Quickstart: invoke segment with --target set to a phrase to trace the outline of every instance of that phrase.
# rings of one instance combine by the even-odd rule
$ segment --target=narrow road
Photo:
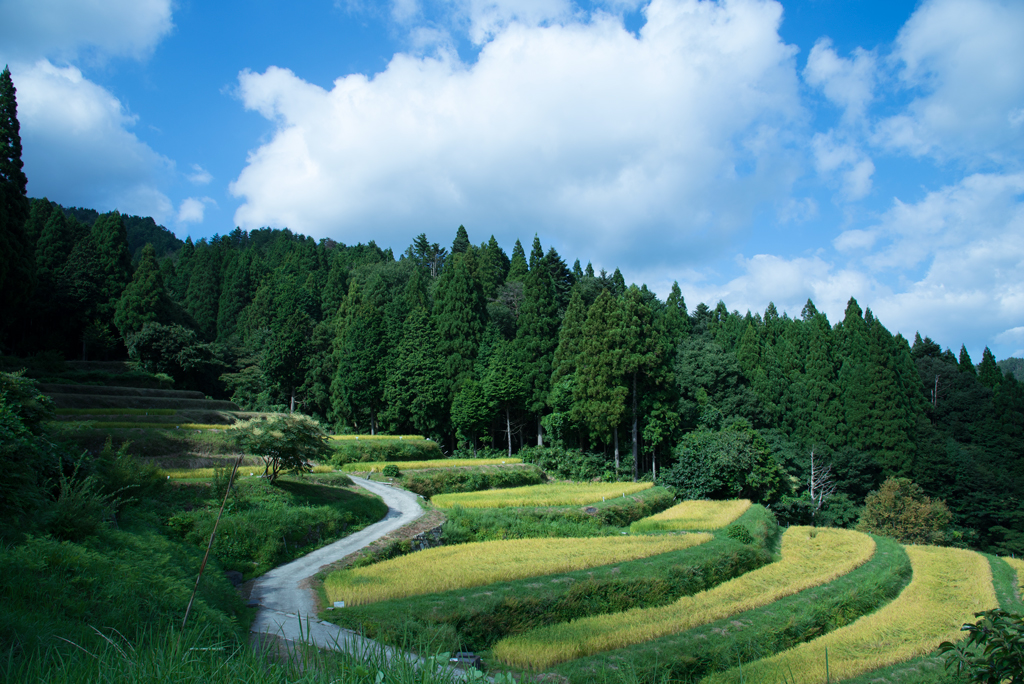
[[[312,643],[319,647],[358,653],[379,653],[383,648],[389,659],[394,655],[406,657],[403,652],[392,650],[352,632],[318,619],[312,589],[301,586],[323,566],[341,559],[393,531],[417,519],[424,514],[415,494],[380,483],[353,477],[353,483],[381,497],[389,508],[388,514],[380,521],[358,532],[266,573],[255,582],[250,596],[260,602],[260,609],[250,630],[259,633],[269,633],[288,640]]]

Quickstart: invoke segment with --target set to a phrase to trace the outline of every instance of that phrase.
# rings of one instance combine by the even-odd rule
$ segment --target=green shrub
[[[745,544],[752,544],[754,540],[753,537],[747,528],[741,524],[733,523],[726,528],[725,532],[726,536],[739,542]]]
[[[382,474],[387,477],[399,477],[401,473],[397,465],[392,463],[385,466],[382,471]]]
[[[431,440],[332,440],[330,446],[333,452],[329,457],[329,463],[337,467],[348,463],[371,462],[433,460],[445,458],[438,444]]]
[[[523,462],[537,465],[552,478],[579,481],[591,481],[595,480],[610,481],[631,479],[631,474],[624,467],[617,476],[610,470],[607,457],[602,454],[589,453],[578,449],[568,449],[558,446],[550,447],[528,447],[521,450],[516,454]]]
[[[518,466],[483,470],[455,469],[437,469],[424,474],[409,475],[403,484],[407,489],[426,498],[439,494],[479,491],[488,489],[507,488],[541,484],[543,480],[542,472],[536,468]]]
[[[302,414],[294,413],[285,415],[273,415],[267,418],[257,418],[232,425],[230,431],[238,448],[244,452],[261,458],[266,466],[264,475],[272,484],[282,472],[296,472],[303,473],[312,471],[312,462],[326,457],[330,452],[327,434],[316,420]]]
[[[906,544],[934,544],[941,545],[947,542],[947,530],[952,520],[952,516],[944,501],[925,496],[921,487],[906,478],[888,478],[877,491],[872,492],[867,496],[857,529],[861,531],[887,536]]]

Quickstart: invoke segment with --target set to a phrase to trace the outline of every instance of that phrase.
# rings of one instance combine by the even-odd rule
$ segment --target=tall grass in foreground
[[[691,531],[720,529],[730,524],[751,507],[751,500],[741,500],[715,501],[696,500],[685,501],[657,514],[635,522],[630,527],[630,534],[644,534],[650,532],[684,530]]]
[[[530,507],[545,506],[584,505],[604,500],[608,498],[623,497],[651,488],[654,483],[646,482],[638,483],[569,483],[549,484],[476,492],[445,494],[438,495],[432,498],[432,502],[440,508],[453,508],[457,506],[472,508]]]
[[[116,632],[97,632],[102,639],[76,648],[65,643],[63,648],[40,652],[17,663],[0,663],[0,671],[9,682],[45,682],[49,684],[80,684],[84,682],[116,682],[120,684],[206,684],[212,682],[242,682],[246,684],[416,684],[451,684],[463,680],[463,674],[449,667],[446,653],[418,662],[390,655],[385,649],[332,652],[284,641],[279,652],[268,657],[243,643],[212,641],[206,632],[189,630],[181,639],[175,630],[148,638],[142,645],[133,645]]]
[[[607,537],[580,539],[528,539],[481,542],[433,548],[366,567],[332,572],[323,582],[328,601],[344,601],[349,605],[359,605],[373,602],[485,585],[491,583],[577,570],[651,556],[692,547],[712,540],[710,533],[659,537]]]
[[[418,461],[392,461],[347,463],[341,469],[345,473],[362,472],[380,472],[388,465],[396,465],[402,470],[426,469],[508,464],[520,464],[521,460],[517,458],[505,458],[501,459],[445,459]]]
[[[959,630],[963,623],[972,621],[973,613],[997,606],[989,562],[980,554],[960,549],[922,546],[906,546],[913,570],[912,581],[898,598],[876,612],[861,618],[852,624],[772,657],[702,679],[705,684],[798,682],[802,684],[815,684],[847,678],[931,652],[943,641],[959,641],[967,635]]]
[[[685,630],[771,603],[781,598],[833,580],[855,569],[870,559],[875,551],[875,542],[868,535],[847,530],[828,528],[791,527],[782,537],[782,560],[663,607],[630,610],[622,613],[593,617],[543,628],[503,640],[494,646],[493,653],[502,662],[517,667],[539,669],[605,651],[629,646]],[[655,539],[664,537],[636,537]]]

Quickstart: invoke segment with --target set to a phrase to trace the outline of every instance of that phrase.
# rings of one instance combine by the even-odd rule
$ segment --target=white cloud
[[[187,174],[186,177],[191,183],[198,185],[207,185],[212,181],[213,177],[208,171],[198,164],[192,164],[192,173]]]
[[[869,230],[851,229],[841,233],[838,237],[833,240],[833,245],[838,251],[843,252],[868,249],[874,245],[877,239],[877,233]]]
[[[182,201],[179,207],[177,217],[177,222],[182,224],[189,223],[203,223],[205,208],[207,204],[217,205],[215,201],[209,197],[196,198],[191,197]]]
[[[933,154],[940,158],[963,158],[974,164],[982,158],[1019,167],[1020,155],[1024,150],[1024,140],[1014,124],[1016,114],[1024,101],[1024,15],[1024,3],[995,0],[931,0],[922,4],[899,32],[893,57],[901,65],[900,84],[918,94],[902,112],[880,122],[877,128],[877,140],[881,143],[916,155]]]
[[[877,67],[875,54],[859,47],[854,50],[852,58],[842,58],[834,51],[830,38],[821,38],[813,46],[803,73],[804,78],[810,85],[821,89],[829,100],[844,110],[843,118],[845,123],[852,123],[863,118],[867,106],[873,98]]]
[[[565,21],[573,16],[573,4],[568,0],[455,0],[456,18],[468,23],[469,38],[479,46],[492,38],[513,22],[524,26],[535,27],[554,22]]]
[[[843,198],[850,201],[860,200],[869,194],[872,188],[872,176],[875,170],[873,162],[855,144],[840,141],[834,130],[826,134],[816,133],[811,142],[817,171],[827,178],[837,177]]]
[[[156,188],[173,170],[173,163],[139,140],[130,130],[136,120],[110,92],[87,79],[73,66],[57,67],[45,59],[32,65],[12,64],[12,78],[16,87],[29,195],[46,196],[65,205],[84,205],[102,210],[119,209],[124,212],[152,216],[159,221],[170,217],[171,201]]]
[[[144,58],[172,28],[172,0],[0,0],[0,50],[8,60],[32,62],[42,57],[64,60],[74,59],[84,51],[91,52],[94,56],[119,55]]]
[[[512,21],[481,49],[477,62],[469,66],[447,51],[428,58],[397,54],[386,70],[370,79],[357,73],[337,80],[329,91],[304,81],[289,70],[272,67],[262,74],[242,72],[239,93],[244,105],[276,123],[274,136],[249,155],[248,164],[230,189],[245,200],[234,219],[243,228],[273,225],[340,239],[363,239],[369,230],[379,242],[403,244],[412,225],[449,230],[463,222],[476,240],[493,232],[507,245],[524,229],[557,234],[566,253],[587,253],[597,261],[625,263],[630,254],[667,262],[690,250],[695,232],[708,240],[724,242],[732,230],[747,224],[754,208],[785,193],[798,171],[789,148],[791,123],[801,117],[793,50],[776,34],[782,11],[777,3],[746,0],[723,3],[657,0],[646,8],[647,23],[635,37],[624,29],[619,19],[600,14],[587,21],[536,27]]]

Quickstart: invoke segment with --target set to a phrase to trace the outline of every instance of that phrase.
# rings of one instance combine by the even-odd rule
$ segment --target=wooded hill
[[[0,187],[3,211],[0,215],[0,349],[13,356],[2,365],[16,368],[26,356],[132,359],[144,371],[168,375],[177,389],[196,389],[254,411],[298,409],[346,431],[428,435],[450,453],[484,447],[518,451],[535,443],[550,462],[586,461],[607,479],[652,473],[686,497],[742,497],[772,505],[785,523],[806,519],[817,506],[806,493],[811,457],[832,467],[838,490],[821,511],[832,524],[851,524],[865,495],[889,476],[910,477],[930,495],[946,499],[959,526],[950,540],[1003,553],[1024,554],[1024,387],[1010,374],[1004,375],[988,348],[977,367],[962,346],[958,357],[926,337],[907,343],[851,298],[842,320],[833,324],[808,300],[798,319],[779,314],[771,304],[763,314],[730,312],[724,303],[688,308],[677,285],[663,303],[644,286],[627,285],[621,275],[566,262],[534,236],[529,255],[518,240],[509,256],[492,237],[476,246],[460,225],[449,250],[420,234],[399,257],[371,242],[352,246],[267,228],[182,243],[150,219],[68,208],[26,196],[13,86],[7,71],[0,80]]]

